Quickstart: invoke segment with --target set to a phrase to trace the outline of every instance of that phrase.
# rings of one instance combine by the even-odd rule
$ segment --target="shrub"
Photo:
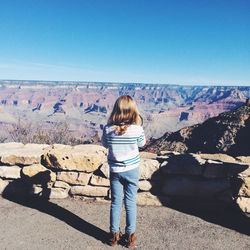
[[[77,138],[73,136],[70,130],[68,122],[64,121],[55,122],[50,125],[46,124],[35,125],[30,122],[24,122],[19,117],[17,123],[11,125],[7,130],[9,136],[12,141],[19,142],[26,144],[26,143],[49,144],[62,144],[73,145],[91,143],[94,141],[89,140],[85,140],[82,138]]]

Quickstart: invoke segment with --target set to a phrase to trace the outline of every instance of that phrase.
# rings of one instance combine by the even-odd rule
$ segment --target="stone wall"
[[[47,198],[51,199],[72,197],[84,199],[92,199],[106,201],[110,201],[109,172],[109,168],[107,162],[107,151],[104,147],[96,145],[81,145],[73,146],[54,144],[56,145],[48,145],[13,143],[2,143],[0,146],[0,193],[4,196],[12,195],[19,196],[31,196]],[[141,159],[139,189],[137,197],[137,203],[143,205],[159,205],[166,204],[174,197],[189,197],[206,198],[211,200],[237,204],[244,213],[249,215],[250,211],[250,156],[245,156],[234,158],[224,154],[179,154],[175,152],[165,151],[158,155],[151,153],[141,152]]]

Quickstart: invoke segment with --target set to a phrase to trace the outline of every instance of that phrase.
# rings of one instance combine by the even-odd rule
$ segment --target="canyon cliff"
[[[129,84],[119,83],[60,82],[32,81],[16,81],[0,80],[0,131],[1,141],[13,141],[6,132],[11,125],[15,124],[20,120],[27,123],[33,124],[33,127],[40,126],[48,130],[56,127],[57,123],[67,122],[69,128],[69,132],[75,137],[87,141],[97,142],[100,138],[103,126],[106,123],[114,103],[118,96],[126,94],[130,95],[136,100],[141,114],[144,119],[144,127],[146,135],[149,140],[163,136],[167,132],[174,132],[185,127],[200,123],[225,111],[231,110],[241,106],[250,95],[250,87],[205,86],[189,86],[133,83]]]
[[[250,150],[249,144],[250,140],[250,99],[248,99],[245,104],[231,111],[224,112],[217,116],[207,120],[203,123],[181,129],[175,133],[168,132],[163,136],[156,140],[146,147],[146,150],[153,152],[158,152],[164,150],[174,150],[182,153],[186,152],[191,153],[196,153],[200,152],[209,153],[225,153],[236,156],[241,155],[250,156]]]

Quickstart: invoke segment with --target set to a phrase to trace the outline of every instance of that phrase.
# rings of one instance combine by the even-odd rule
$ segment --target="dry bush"
[[[7,131],[12,141],[26,143],[49,144],[62,144],[73,145],[89,143],[79,138],[75,138],[71,133],[69,128],[69,124],[65,121],[56,122],[47,128],[43,125],[35,125],[30,122],[24,122],[19,118],[17,123],[12,125]]]
[[[19,116],[17,123],[13,124],[8,128],[7,127],[7,131],[12,141],[16,142],[29,143],[32,141],[32,132],[31,134],[32,123],[30,122],[28,123],[27,121],[26,123],[22,122],[20,117]]]

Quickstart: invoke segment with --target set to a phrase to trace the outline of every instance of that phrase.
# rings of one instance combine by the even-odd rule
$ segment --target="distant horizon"
[[[147,82],[123,82],[99,81],[95,81],[73,80],[47,80],[31,79],[33,80],[25,79],[0,79],[0,83],[1,85],[1,81],[18,81],[37,82],[50,82],[69,83],[85,83],[92,84],[90,83],[111,84],[133,84],[152,85],[161,85],[180,86],[185,86],[208,87],[250,87],[250,83],[249,85],[229,85],[223,84],[203,83],[199,83],[195,84],[189,83],[184,84],[180,83],[167,83]]]

